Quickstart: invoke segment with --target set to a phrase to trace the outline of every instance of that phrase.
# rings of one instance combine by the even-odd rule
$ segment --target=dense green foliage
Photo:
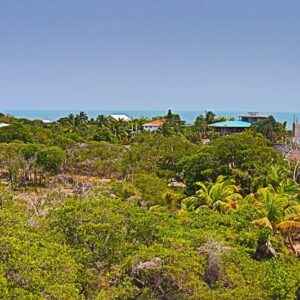
[[[254,191],[259,184],[263,184],[263,182],[270,169],[270,166],[282,163],[282,158],[278,156],[274,148],[272,148],[269,142],[261,136],[248,132],[226,136],[215,140],[208,145],[204,146],[194,155],[184,158],[181,162],[181,164],[188,187],[188,191],[194,192],[196,181],[207,181],[211,180],[215,181],[217,177],[221,175],[234,178],[236,182],[242,186],[242,188],[248,191]]]
[[[210,112],[198,117],[194,125],[186,126],[178,116],[170,112],[164,117],[165,122],[160,131],[151,134],[142,130],[143,118],[126,122],[103,116],[90,120],[85,113],[68,116],[50,124],[4,116],[0,120],[13,124],[0,130],[0,299],[218,299],[299,299],[300,293],[300,213],[300,188],[295,179],[295,165],[276,152],[271,142],[275,135],[266,133],[260,123],[249,132],[219,137],[208,130],[208,124],[222,120]],[[214,139],[207,145],[202,145],[201,139],[209,137]],[[279,137],[283,128],[276,123],[274,130]]]

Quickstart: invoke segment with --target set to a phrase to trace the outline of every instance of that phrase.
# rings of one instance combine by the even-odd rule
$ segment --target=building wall
[[[152,132],[156,131],[161,127],[157,126],[143,126],[143,129],[146,131]]]
[[[245,130],[246,130],[246,128],[238,127],[217,127],[216,126],[215,131],[221,134],[222,135],[232,134],[235,133],[239,133]]]
[[[252,123],[258,122],[266,120],[266,118],[258,116],[242,116],[240,117],[241,121]]]

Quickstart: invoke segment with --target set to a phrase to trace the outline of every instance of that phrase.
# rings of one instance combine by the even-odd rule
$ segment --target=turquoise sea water
[[[12,115],[16,117],[22,117],[30,119],[34,119],[49,120],[54,121],[58,119],[71,113],[77,114],[80,111],[74,110],[11,110],[1,111],[1,112]],[[130,111],[122,110],[118,111],[114,110],[109,111],[107,110],[104,111],[100,110],[87,110],[86,112],[89,117],[95,117],[101,114],[109,115],[112,114],[125,114],[133,118],[140,117],[146,117],[151,118],[157,116],[165,115],[167,111],[159,110],[134,110]],[[272,115],[276,118],[277,121],[282,122],[287,121],[287,127],[291,128],[294,116],[300,117],[300,112],[263,112],[262,110],[261,114]],[[180,114],[181,118],[187,122],[190,123],[194,122],[197,116],[204,113],[204,111],[177,111],[175,110],[171,112]],[[247,111],[214,111],[218,116],[233,117],[237,120],[240,115],[247,113]]]

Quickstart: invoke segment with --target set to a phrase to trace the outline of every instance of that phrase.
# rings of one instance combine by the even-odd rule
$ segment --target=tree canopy
[[[102,115],[90,120],[86,113],[70,114],[53,123],[45,123],[39,120],[18,119],[11,116],[0,116],[9,126],[0,128],[0,299],[102,299],[208,299],[300,299],[300,190],[297,174],[300,164],[275,151],[274,143],[280,142],[285,146],[287,132],[284,125],[269,118],[266,122],[253,125],[251,129],[242,133],[222,136],[210,131],[208,124],[225,119],[210,112],[198,116],[194,124],[186,124],[171,110],[165,115],[153,119],[164,119],[164,124],[158,131],[150,133],[142,129],[146,119],[141,118],[126,122]]]

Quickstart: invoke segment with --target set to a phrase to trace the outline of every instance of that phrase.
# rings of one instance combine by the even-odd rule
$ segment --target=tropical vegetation
[[[154,133],[143,131],[144,118],[125,121],[102,115],[91,120],[84,112],[69,115],[51,123],[35,120],[20,119],[6,115],[0,115],[0,123],[10,124],[0,129],[0,299],[205,299],[300,299],[300,206],[299,163],[276,151],[275,143],[287,147],[290,134],[284,126],[270,118],[266,122],[257,124],[243,133],[221,136],[210,130],[209,124],[226,119],[209,112],[199,116],[192,125],[185,124],[178,115],[169,111],[166,116],[156,117],[165,120],[164,126]]]

